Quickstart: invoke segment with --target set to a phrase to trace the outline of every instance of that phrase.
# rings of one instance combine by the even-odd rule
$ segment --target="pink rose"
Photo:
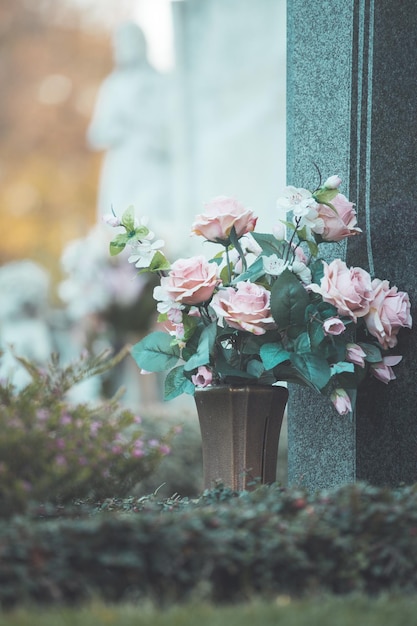
[[[356,213],[354,206],[344,195],[339,193],[335,197],[331,202],[332,206],[336,209],[336,213],[331,207],[320,204],[318,207],[318,217],[322,219],[324,223],[324,229],[321,236],[324,241],[331,242],[337,242],[347,237],[359,234],[363,231],[357,226]]]
[[[326,319],[323,323],[323,330],[326,335],[339,335],[343,333],[346,329],[345,324],[339,318],[333,317]]]
[[[402,356],[389,356],[387,357],[383,357],[382,361],[376,363],[372,363],[371,366],[370,371],[373,376],[379,380],[387,384],[392,380],[397,379],[392,369],[392,366],[396,365],[402,360]]]
[[[241,281],[237,283],[236,288],[229,287],[216,293],[212,300],[211,304],[217,315],[233,328],[250,332],[256,335],[263,335],[267,329],[276,327],[273,319],[270,315],[270,292],[263,287],[254,283]]]
[[[346,361],[357,365],[361,367],[365,367],[365,360],[366,354],[364,350],[357,344],[353,343],[347,343],[346,346]]]
[[[345,390],[340,387],[331,393],[330,398],[337,411],[341,415],[345,415],[352,412],[352,405],[349,396]]]
[[[203,237],[208,240],[214,242],[228,242],[231,231],[234,225],[238,238],[245,234],[254,230],[256,225],[257,219],[251,210],[247,209],[235,199],[223,196],[218,196],[205,205],[206,213],[197,216],[192,228],[192,232]]]
[[[410,303],[408,294],[404,292],[399,292],[396,286],[390,288],[388,280],[373,279],[372,284],[374,292],[374,297],[371,303],[369,312],[364,318],[369,331],[379,342],[384,349],[393,348],[397,343],[397,335],[400,328],[403,327],[412,328],[412,320],[410,312]]]
[[[195,386],[200,387],[205,387],[211,384],[213,379],[212,371],[208,367],[204,366],[199,366],[196,374],[191,376],[191,380]]]
[[[348,268],[343,260],[336,259],[329,264],[323,261],[324,271],[324,275],[319,286],[314,284],[310,285],[309,289],[321,295],[324,301],[329,303],[335,306],[339,314],[348,316],[356,322],[357,318],[365,316],[369,311],[370,303],[373,299],[373,293],[370,275],[364,270],[360,268]]]
[[[214,290],[220,281],[217,274],[218,268],[217,264],[208,262],[204,256],[198,256],[187,259],[179,259],[173,263],[168,276],[161,278],[160,290],[156,289],[154,291],[155,299],[162,300],[165,294],[174,301],[189,305],[194,305],[208,301],[211,297]]]

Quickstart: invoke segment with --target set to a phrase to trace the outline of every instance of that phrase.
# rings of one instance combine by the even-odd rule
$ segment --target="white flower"
[[[154,288],[153,293],[153,298],[158,301],[157,308],[158,312],[162,314],[167,314],[169,320],[175,323],[182,323],[182,310],[184,309],[184,305],[171,299],[167,292],[163,287],[159,285]]]
[[[278,198],[277,203],[277,207],[280,212],[287,213],[291,211],[296,212],[303,211],[305,207],[317,205],[310,191],[303,188],[297,188],[292,186],[288,186],[284,188],[282,197]]]
[[[333,189],[337,189],[340,185],[342,181],[340,177],[338,175],[334,175],[327,178],[327,179],[323,185],[323,188],[329,189],[329,190]]]
[[[244,252],[253,254],[259,256],[262,252],[262,247],[259,245],[251,234],[252,233],[246,233],[240,240],[240,244]]]
[[[103,215],[102,220],[105,223],[113,227],[117,227],[121,225],[121,221],[120,218],[111,213]]]
[[[286,238],[287,231],[286,227],[284,223],[280,222],[272,227],[272,233],[276,239],[280,241],[284,241]]]
[[[128,258],[128,262],[135,264],[135,267],[140,268],[145,268],[149,267],[156,251],[163,247],[166,243],[162,240],[157,240],[152,243],[154,235],[151,231],[142,240],[136,240],[130,244],[134,252]]]
[[[281,274],[288,266],[288,262],[286,262],[275,254],[268,256],[262,256],[263,263],[264,269],[267,274],[277,276]]]
[[[296,258],[292,264],[289,268],[292,272],[298,276],[302,283],[306,284],[310,284],[312,280],[312,276],[311,271],[303,262]]]
[[[313,197],[310,191],[302,188],[297,188],[290,186],[284,189],[284,195],[277,200],[277,206],[280,211],[286,213],[292,211],[294,224],[299,229],[306,228],[306,234],[308,238],[312,238],[311,233],[322,234],[324,231],[324,222],[322,218],[318,217],[318,211],[319,205]]]

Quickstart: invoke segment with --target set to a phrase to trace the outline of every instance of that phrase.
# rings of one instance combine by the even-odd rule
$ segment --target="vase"
[[[276,478],[279,437],[288,396],[287,388],[280,386],[249,385],[243,386],[220,386],[196,389],[194,396],[201,430],[202,442],[204,489],[212,489],[218,482],[234,490],[244,490],[252,488],[259,484],[269,484],[275,482]]]

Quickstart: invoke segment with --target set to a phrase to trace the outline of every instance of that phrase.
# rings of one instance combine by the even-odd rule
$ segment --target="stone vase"
[[[250,489],[259,484],[269,484],[275,482],[276,478],[278,447],[280,432],[288,397],[288,391],[285,387],[275,386],[247,385],[245,386],[219,386],[196,389],[195,400],[202,438],[204,489],[210,489],[220,482],[226,487],[236,490]]]

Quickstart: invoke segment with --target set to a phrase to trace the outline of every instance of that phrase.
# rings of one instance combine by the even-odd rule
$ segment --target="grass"
[[[355,595],[354,596],[336,597],[328,596],[305,600],[292,600],[286,596],[278,596],[274,602],[266,602],[254,601],[246,604],[218,607],[209,604],[193,603],[181,606],[176,605],[164,610],[159,609],[149,603],[111,606],[98,602],[79,608],[48,608],[30,607],[17,609],[10,612],[0,612],[0,626],[179,626],[235,626],[252,626],[257,623],[266,626],[371,626],[411,626],[417,623],[417,596],[386,595],[373,599],[365,596]]]

